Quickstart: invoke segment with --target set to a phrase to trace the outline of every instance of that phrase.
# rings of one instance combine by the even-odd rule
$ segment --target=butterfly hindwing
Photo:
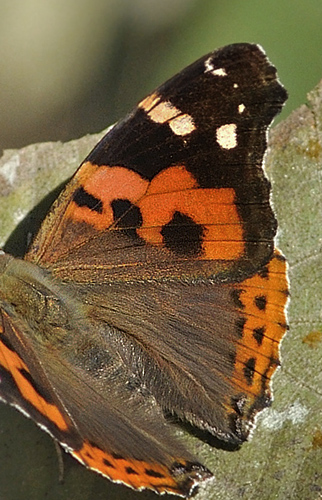
[[[75,302],[70,301],[68,311],[68,326],[61,332],[52,321],[55,315],[55,301],[61,299],[56,297],[47,280],[38,274],[38,290],[42,286],[51,307],[38,329],[34,324],[33,332],[29,331],[31,319],[36,317],[39,304],[33,301],[33,295],[29,293],[28,311],[25,311],[25,323],[16,317],[8,303],[1,303],[0,333],[0,351],[1,399],[14,406],[33,419],[79,461],[115,481],[122,482],[134,488],[151,488],[158,492],[168,491],[183,495],[189,495],[200,480],[211,477],[210,472],[195,460],[175,438],[162,413],[152,397],[143,396],[134,372],[129,370],[126,363],[133,348],[130,338],[126,347],[126,339],[113,329],[107,329],[103,332],[95,320],[88,318],[80,322],[80,306]],[[33,281],[34,265],[24,266],[24,262],[9,258],[6,263],[6,273],[11,282],[11,286],[16,288],[22,276],[27,279],[29,270],[29,282]],[[91,339],[86,335],[89,328],[91,332]],[[60,321],[64,315],[61,307]],[[10,287],[7,282],[8,299]],[[51,340],[53,334],[58,336]],[[66,337],[68,330],[71,335]]]
[[[284,308],[287,300],[286,264],[284,258],[276,251],[270,262],[258,273],[240,283],[221,285],[202,280],[192,282],[174,281],[139,281],[122,284],[93,286],[89,292],[81,286],[77,287],[77,295],[82,296],[82,301],[90,305],[93,316],[100,316],[102,320],[116,328],[123,336],[123,340],[130,339],[137,351],[130,363],[142,385],[155,397],[161,408],[180,417],[230,443],[238,444],[247,439],[255,414],[270,403],[270,379],[278,364],[278,345],[286,329]]]

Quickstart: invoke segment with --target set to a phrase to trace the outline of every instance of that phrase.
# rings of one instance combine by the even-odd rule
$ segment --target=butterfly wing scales
[[[258,47],[241,44],[206,56],[172,79],[140,103],[137,109],[107,134],[88,157],[58,203],[57,225],[50,236],[44,231],[47,241],[35,243],[27,258],[50,267],[60,279],[79,284],[79,295],[84,284],[91,282],[91,295],[83,299],[102,308],[99,313],[113,326],[142,342],[150,353],[145,366],[152,366],[154,359],[170,360],[173,366],[164,368],[168,380],[172,371],[176,374],[172,382],[178,405],[174,411],[227,440],[245,440],[249,431],[248,423],[257,409],[268,404],[269,376],[275,369],[278,356],[270,356],[261,345],[255,345],[254,355],[248,352],[247,341],[258,332],[275,329],[269,324],[273,312],[256,310],[254,284],[259,277],[254,271],[278,260],[273,256],[276,221],[269,203],[269,184],[263,172],[262,161],[266,145],[266,130],[272,118],[281,107],[287,94],[276,79],[276,72]],[[186,383],[196,391],[200,383],[207,396],[193,406],[175,391],[180,380],[182,393]],[[196,364],[189,364],[189,349],[196,341],[205,343],[199,374]],[[236,134],[218,137],[219,129],[236,124]],[[286,301],[287,283],[282,283],[279,298],[282,311]],[[237,403],[246,393],[248,398],[242,416]],[[277,345],[285,330],[285,317],[275,337]],[[257,322],[250,318],[262,313],[264,326],[252,327]],[[162,386],[153,388],[156,396],[165,391]],[[247,291],[250,298],[246,304],[239,300],[239,294],[246,300]],[[271,275],[272,287],[280,290]],[[202,379],[208,373],[208,388]],[[162,380],[162,372],[152,379]],[[236,281],[246,288],[235,288]],[[209,296],[203,295],[202,286]]]
[[[103,320],[143,347],[143,352],[136,353],[140,363],[137,367],[133,358],[130,363],[137,371],[138,377],[164,410],[173,413],[231,443],[240,443],[246,439],[251,427],[250,423],[257,412],[269,404],[270,398],[269,380],[279,363],[278,345],[286,329],[285,307],[287,300],[286,264],[282,256],[276,251],[273,258],[260,272],[238,284],[220,285],[201,280],[197,282],[163,281],[130,282],[120,286],[100,285],[91,287],[90,293],[79,287],[77,294],[92,308],[90,314]],[[238,401],[243,401],[243,412],[238,406]]]
[[[211,476],[208,470],[198,463],[173,436],[162,415],[155,404],[134,395],[126,399],[127,415],[111,403],[121,384],[120,369],[116,381],[110,378],[104,386],[82,368],[78,367],[57,355],[54,348],[36,345],[37,353],[26,335],[26,329],[21,333],[10,317],[2,311],[0,334],[1,399],[17,408],[25,414],[33,418],[38,424],[55,438],[76,458],[82,463],[115,481],[124,483],[136,489],[149,488],[159,492],[168,491],[185,496],[192,492],[198,482]],[[156,437],[162,435],[161,443]]]
[[[60,411],[60,402],[48,382],[35,353],[30,348],[26,352],[26,344],[28,344],[26,329],[15,325],[11,317],[4,310],[6,305],[2,304],[0,327],[0,353],[1,375],[1,392],[0,396],[2,400],[20,409],[23,413],[33,417],[39,425],[46,429],[59,440],[63,441],[63,435],[72,427],[70,418],[64,411]],[[75,437],[73,434],[72,438],[74,441]]]
[[[81,461],[111,478],[137,488],[149,487],[160,492],[169,491],[185,495],[211,474],[173,440],[159,409],[170,411],[229,442],[240,442],[247,438],[255,413],[270,403],[269,381],[278,363],[278,345],[286,328],[284,308],[287,299],[284,261],[274,248],[276,221],[269,202],[270,186],[262,170],[267,127],[286,99],[286,93],[276,78],[276,70],[256,45],[240,44],[220,49],[196,62],[142,101],[136,109],[108,133],[86,159],[52,208],[25,259],[48,270],[55,282],[61,283],[61,291],[79,299],[81,316],[101,326],[83,331],[81,339],[90,339],[85,351],[89,356],[97,331],[108,349],[119,336],[119,347],[130,371],[123,380],[106,379],[105,388],[84,366],[72,353],[63,361],[62,353],[50,351],[59,341],[54,339],[48,349],[36,344],[30,354],[25,351],[26,332],[7,321],[2,338],[21,339],[15,347],[36,382],[43,382],[43,393],[51,394],[63,421],[77,436],[70,444],[57,432],[51,433]],[[132,377],[137,380],[137,393],[131,404],[121,400]],[[145,435],[138,419],[144,412],[150,417],[151,431]],[[137,450],[135,435],[145,443],[143,457]],[[8,373],[15,374],[22,370],[17,363],[7,365]],[[124,430],[124,436],[115,441],[116,428]],[[3,385],[2,395],[10,403],[9,391]],[[106,421],[116,425],[115,430],[106,428]],[[163,438],[157,442],[152,437],[160,433]],[[43,361],[40,369],[37,363],[37,356]],[[148,390],[148,398],[144,403],[144,390]],[[33,416],[41,424],[41,416]],[[16,393],[17,404],[22,396]]]
[[[269,184],[262,170],[262,160],[266,145],[266,130],[273,117],[280,109],[287,95],[276,79],[276,71],[258,47],[246,43],[217,51],[201,59],[172,79],[139,104],[138,108],[109,132],[87,158],[57,202],[30,250],[26,258],[56,271],[81,259],[82,266],[95,266],[96,254],[87,250],[91,243],[106,253],[113,273],[122,280],[137,277],[137,273],[155,275],[160,267],[164,275],[171,273],[197,275],[233,281],[240,280],[252,274],[272,257],[276,221],[269,203]],[[226,76],[217,76],[209,67],[225,68]],[[184,117],[191,120],[190,128],[181,124]],[[221,128],[227,126],[236,126],[236,131]],[[221,136],[226,131],[226,138]]]

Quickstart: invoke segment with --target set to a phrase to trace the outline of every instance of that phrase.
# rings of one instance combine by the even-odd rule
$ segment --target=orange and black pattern
[[[254,44],[236,44],[219,49],[195,62],[141,101],[131,114],[114,126],[89,154],[52,207],[23,261],[1,253],[0,259],[0,398],[31,417],[81,463],[112,480],[139,490],[147,488],[159,493],[169,492],[186,497],[194,495],[199,485],[213,476],[178,440],[166,415],[174,415],[232,445],[239,445],[248,438],[256,414],[272,402],[270,380],[279,363],[279,345],[287,327],[285,313],[288,294],[286,262],[274,243],[277,224],[270,202],[270,186],[263,169],[267,130],[288,96],[263,50]]]

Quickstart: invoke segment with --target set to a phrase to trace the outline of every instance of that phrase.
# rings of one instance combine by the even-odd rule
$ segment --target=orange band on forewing
[[[136,232],[150,244],[161,244],[163,239],[161,232],[163,227],[170,222],[175,212],[179,212],[188,216],[197,224],[202,225],[206,230],[203,245],[203,252],[200,258],[205,259],[231,260],[240,257],[244,249],[242,226],[235,204],[235,191],[230,188],[199,188],[192,174],[182,167],[171,167],[161,172],[152,180],[145,196],[138,204],[142,214],[143,224]]]
[[[136,489],[148,488],[157,490],[158,492],[171,491],[178,493],[178,485],[170,473],[169,469],[163,465],[155,463],[148,463],[142,460],[126,459],[115,454],[109,454],[85,440],[82,448],[78,451],[71,452],[77,459],[90,468],[95,470],[114,481],[120,481]]]
[[[93,226],[98,230],[108,229],[114,223],[111,203],[118,199],[127,199],[141,210],[142,224],[137,230],[137,234],[147,242],[153,245],[161,245],[163,241],[162,228],[171,221],[175,212],[179,212],[189,217],[197,224],[204,228],[201,259],[233,260],[239,258],[244,250],[243,231],[242,224],[235,203],[235,191],[231,188],[200,188],[194,176],[182,166],[176,166],[163,170],[152,179],[150,183],[134,171],[121,167],[95,167],[89,163],[83,165],[84,175],[81,169],[78,175],[83,189],[101,203],[101,210],[97,211],[86,206],[80,206],[72,201],[67,209],[66,215],[76,221],[85,222]],[[88,164],[90,175],[85,175]]]
[[[151,181],[149,185],[147,190],[146,195],[163,194],[176,194],[184,190],[199,187],[197,182],[193,175],[189,172],[188,172],[184,166],[174,166],[163,170],[154,177]]]
[[[47,418],[62,431],[67,431],[68,427],[64,418],[56,406],[45,401],[32,385],[30,381],[26,378],[22,372],[22,370],[30,374],[28,367],[18,355],[18,354],[7,348],[5,344],[1,342],[1,334],[0,336],[0,364],[11,374],[23,398],[27,401],[38,411]],[[1,330],[0,334],[3,333]]]
[[[66,216],[76,221],[85,222],[93,226],[98,230],[103,230],[108,228],[114,223],[113,213],[111,203],[117,199],[127,199],[131,202],[134,203],[143,196],[147,189],[149,183],[136,173],[123,167],[113,166],[115,167],[95,167],[88,162],[83,165],[84,169],[90,168],[90,175],[82,177],[81,170],[79,175],[82,187],[91,195],[98,199],[102,204],[103,208],[101,213],[91,209],[86,206],[78,206],[75,202],[71,202],[67,209]]]

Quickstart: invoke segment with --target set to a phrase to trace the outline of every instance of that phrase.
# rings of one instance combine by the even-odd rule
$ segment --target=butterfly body
[[[108,477],[132,487],[189,496],[212,474],[192,456],[176,438],[165,415],[173,415],[236,446],[247,439],[257,412],[271,403],[269,380],[279,363],[278,345],[286,329],[284,310],[287,298],[286,263],[275,246],[276,220],[269,202],[270,185],[262,169],[267,127],[287,97],[274,69],[258,46],[239,44],[223,48],[199,60],[138,104],[137,109],[111,130],[85,160],[50,211],[23,261],[4,254],[0,256],[0,398],[29,415],[82,463]]]

